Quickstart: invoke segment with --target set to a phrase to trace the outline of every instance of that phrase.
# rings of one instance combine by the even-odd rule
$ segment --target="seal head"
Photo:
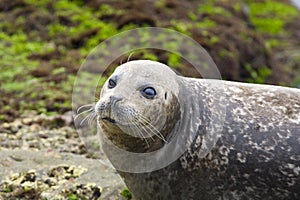
[[[139,60],[126,63],[118,67],[105,83],[100,94],[100,99],[97,103],[95,108],[98,115],[99,124],[110,141],[119,147],[126,150],[136,152],[144,152],[156,150],[169,140],[169,129],[175,126],[179,120],[180,114],[180,106],[177,98],[179,91],[179,87],[176,74],[166,66],[160,63],[144,60]]]

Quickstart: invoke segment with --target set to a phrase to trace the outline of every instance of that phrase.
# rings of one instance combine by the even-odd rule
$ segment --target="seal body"
[[[171,164],[155,171],[142,173],[135,173],[118,170],[135,199],[142,200],[179,199],[296,199],[300,199],[300,93],[299,89],[276,86],[252,84],[215,80],[196,79],[177,76],[174,78],[178,84],[178,91],[175,95],[180,99],[188,99],[184,101],[180,100],[181,118],[177,121],[181,125],[184,117],[192,124],[197,124],[195,134],[186,150]],[[205,136],[209,133],[208,126],[212,123],[211,112],[218,112],[210,107],[211,102],[219,92],[223,92],[222,98],[216,99],[221,107],[226,107],[225,115],[219,137],[214,145],[206,155],[201,154],[205,143]],[[176,134],[189,134],[189,129],[174,129],[179,130]],[[164,135],[173,134],[170,127],[164,129]],[[223,86],[223,91],[216,87],[220,82]],[[197,112],[191,115],[193,111]]]

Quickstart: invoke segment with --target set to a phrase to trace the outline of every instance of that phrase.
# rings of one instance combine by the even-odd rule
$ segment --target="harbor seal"
[[[173,149],[158,153],[157,164],[170,157],[179,149],[183,150],[175,160],[166,166],[153,171],[146,171],[142,173],[127,172],[117,168],[119,173],[132,193],[135,199],[142,200],[179,199],[300,199],[300,90],[286,87],[252,84],[218,80],[199,79],[183,77],[175,74],[168,66],[154,61],[140,60],[125,63],[118,67],[105,83],[100,94],[100,100],[96,103],[95,110],[98,116],[97,123],[107,141],[121,149],[131,152],[137,156],[144,153],[155,152],[172,143]],[[206,146],[208,136],[219,130],[220,134],[209,152],[202,154]],[[115,161],[114,152],[105,141],[103,149],[114,166]],[[189,143],[179,143],[186,136],[191,139]],[[225,111],[225,118],[219,117],[221,111]],[[126,158],[117,157],[126,165]],[[141,162],[130,163],[133,167]],[[214,104],[218,104],[216,109],[211,109]],[[216,124],[218,129],[209,129]],[[219,88],[221,82],[223,89]],[[185,144],[189,145],[183,148]]]

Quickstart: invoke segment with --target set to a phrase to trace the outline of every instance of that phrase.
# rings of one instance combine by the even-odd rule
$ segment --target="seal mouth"
[[[113,119],[108,117],[105,117],[101,119],[109,122],[115,124],[117,122]]]

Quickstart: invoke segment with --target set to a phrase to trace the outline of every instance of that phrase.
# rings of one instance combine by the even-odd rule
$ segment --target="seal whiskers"
[[[81,116],[87,113],[88,113],[80,122],[80,126],[82,126],[82,125],[86,120],[88,121],[88,125],[91,125],[92,121],[94,120],[97,115],[94,109],[95,108],[95,104],[88,104],[81,106],[77,109],[77,113],[79,113],[79,114],[77,114],[74,118],[75,123],[77,119]],[[91,107],[90,108],[80,113],[78,112],[80,112],[81,108],[82,109],[87,107]]]
[[[82,121],[80,123],[81,127],[85,121],[88,120],[91,114],[90,112],[88,115],[84,117]],[[91,110],[91,112],[92,112],[92,111]]]
[[[96,112],[93,110],[90,114],[89,112],[89,116],[90,116],[88,120],[88,125],[90,125],[91,127],[93,120],[94,122],[97,116]]]
[[[147,138],[144,137],[138,125],[135,121],[131,121],[134,127],[137,131],[137,132],[140,136],[146,143],[148,148],[150,147],[150,145],[148,141],[147,142]]]
[[[140,122],[148,128],[151,132],[166,143],[168,143],[164,137],[161,133],[147,118],[140,114],[139,113],[140,121]],[[151,126],[149,127],[146,126]]]
[[[94,109],[95,104],[93,103],[89,104],[86,104],[81,106],[77,109],[76,114],[79,114],[80,110],[87,107],[93,107]]]
[[[146,129],[143,125],[144,124],[141,124],[140,120],[136,120],[135,123],[139,128],[140,126],[139,131],[140,129],[141,133],[145,139],[148,137],[145,136],[144,135],[142,130],[144,130],[144,131],[147,135],[147,136],[153,140],[151,141],[155,141],[153,137]]]
[[[147,131],[145,127],[142,125],[145,125],[141,123],[140,118],[141,117],[138,117],[134,118],[133,122],[134,122],[141,132],[142,136],[145,138],[146,138],[143,133],[142,128],[144,131],[149,137],[150,138],[154,141],[155,141],[151,134]]]

